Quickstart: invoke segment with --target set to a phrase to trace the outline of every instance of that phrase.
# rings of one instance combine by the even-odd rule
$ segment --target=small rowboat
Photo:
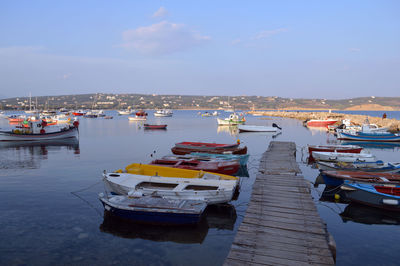
[[[215,159],[213,160],[204,160],[193,158],[173,158],[173,156],[166,156],[161,159],[158,159],[151,162],[151,165],[157,165],[161,166],[178,168],[183,169],[197,170],[201,170],[209,172],[231,175],[235,174],[239,169],[240,165],[238,161],[220,161]]]
[[[201,200],[210,204],[225,203],[231,200],[238,185],[239,178],[225,175],[206,172],[150,165],[136,164],[130,164],[125,169],[125,174],[122,170],[118,170],[114,173],[105,173],[103,176],[105,185],[108,191],[121,195],[127,195],[130,190],[145,196],[150,195],[163,197],[168,199],[185,200]]]
[[[318,169],[322,171],[352,171],[375,172],[396,173],[400,172],[400,163],[384,163],[383,161],[379,161],[368,163],[361,163],[357,162],[351,163],[338,163],[326,162],[318,161],[317,164]]]
[[[247,154],[240,155],[230,154],[216,154],[210,153],[192,152],[194,153],[190,153],[190,155],[198,157],[209,158],[213,158],[227,160],[239,160],[241,166],[246,166],[249,158],[249,155]]]
[[[354,202],[375,207],[384,209],[392,211],[400,211],[400,185],[377,185],[367,184],[351,183],[346,181],[340,188],[345,191],[346,197],[347,198]]]
[[[342,153],[360,153],[363,148],[359,146],[355,145],[308,145],[308,151],[311,156],[313,151],[326,152],[334,152],[334,151]]]
[[[324,180],[326,185],[337,186],[343,184],[344,180],[348,180],[354,182],[372,183],[391,184],[400,184],[400,174],[388,173],[376,173],[366,172],[356,171],[358,172],[350,171],[322,171],[321,174]]]
[[[144,129],[166,129],[167,127],[167,125],[166,124],[162,125],[155,125],[145,124],[143,125]]]
[[[383,142],[400,142],[400,136],[399,134],[395,134],[388,132],[382,132],[376,131],[378,132],[372,132],[368,133],[358,132],[350,133],[352,132],[338,132],[336,137],[340,140],[349,140],[362,141]]]
[[[204,152],[216,154],[246,154],[247,152],[247,148],[246,146],[242,147],[235,146],[231,147],[227,147],[210,149],[205,149],[201,147],[186,147],[188,148],[182,147],[178,147],[174,146],[171,150],[174,154],[181,155],[190,154],[188,153],[197,152]]]
[[[168,225],[173,225],[194,224],[198,223],[202,214],[207,206],[207,203],[203,201],[166,199],[161,197],[143,196],[139,197],[123,196],[110,196],[112,197],[105,196],[103,193],[99,193],[99,198],[103,205],[106,211],[108,211],[115,215],[125,218],[144,223]]]
[[[311,120],[306,121],[306,125],[310,127],[329,127],[327,126],[332,125],[339,121],[337,120],[332,119],[328,119],[320,120],[313,119]]]
[[[367,153],[353,153],[331,152],[321,152],[313,151],[312,153],[312,157],[317,161],[321,161],[340,162],[372,162],[376,161],[376,157],[371,154]]]
[[[273,122],[272,126],[266,126],[248,125],[238,125],[239,132],[277,132],[280,127],[274,123]]]
[[[181,142],[175,144],[175,147],[180,148],[192,148],[206,150],[220,149],[231,148],[235,148],[239,146],[239,144],[238,143],[230,144],[209,143],[202,142]]]

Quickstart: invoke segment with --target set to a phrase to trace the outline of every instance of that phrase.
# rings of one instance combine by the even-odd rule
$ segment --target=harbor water
[[[332,134],[320,129],[307,129],[299,120],[280,118],[246,116],[246,124],[263,125],[279,124],[283,133],[238,133],[237,128],[228,126],[218,127],[215,117],[201,117],[194,111],[174,111],[173,117],[156,118],[150,110],[147,123],[168,124],[167,130],[144,130],[142,122],[128,121],[127,116],[118,116],[116,111],[106,111],[115,119],[91,118],[80,118],[79,141],[66,141],[44,144],[20,143],[0,143],[0,265],[184,265],[222,265],[229,251],[236,232],[245,214],[261,155],[268,147],[270,140],[293,141],[297,144],[297,160],[305,177],[312,188],[312,195],[321,217],[327,223],[327,227],[337,243],[337,265],[397,265],[400,258],[397,242],[400,236],[400,214],[382,211],[378,209],[333,201],[327,196],[325,185],[315,185],[319,171],[307,164],[306,144],[333,144],[338,142]],[[247,171],[241,171],[241,187],[239,196],[229,204],[208,208],[200,224],[193,227],[166,227],[134,224],[105,214],[97,194],[103,192],[102,171],[114,171],[134,162],[147,163],[154,159],[171,153],[171,148],[176,142],[189,141],[232,143],[238,139],[247,146],[250,156]],[[385,145],[365,145],[367,150],[383,161],[400,162],[400,144]],[[2,130],[10,127],[7,120],[1,118],[0,123]],[[400,112],[386,112],[389,118],[400,118]],[[221,112],[220,117],[228,117],[228,113]]]

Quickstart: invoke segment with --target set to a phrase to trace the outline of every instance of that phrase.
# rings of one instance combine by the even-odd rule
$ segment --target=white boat
[[[128,110],[130,109],[126,110],[120,110],[118,111],[119,115],[129,115],[133,113],[133,110]]]
[[[272,126],[267,126],[249,125],[238,125],[239,132],[276,132],[281,129],[279,126],[274,123],[273,122]]]
[[[129,173],[103,173],[103,179],[107,190],[116,194],[122,195],[126,195],[131,191],[131,193],[137,193],[144,196],[150,195],[163,197],[168,199],[187,200],[198,200],[207,202],[207,204],[227,203],[231,200],[238,184],[238,178],[229,177],[233,179],[222,179],[227,176],[208,172],[170,168],[175,172],[185,171],[189,173],[192,172],[198,174],[198,177],[173,177],[174,174],[168,177],[156,175],[146,175],[138,170],[139,174]],[[168,169],[168,167],[152,166],[161,169]]]
[[[145,116],[136,116],[132,117],[134,116],[130,117],[132,116],[128,117],[128,120],[131,121],[146,121],[147,119],[147,117]]]
[[[321,161],[340,162],[372,162],[376,161],[376,160],[375,156],[369,153],[352,153],[330,152],[323,152],[313,151],[312,154],[313,158],[317,161]]]
[[[157,110],[154,114],[154,116],[159,117],[171,117],[173,114],[174,113],[170,110],[166,110],[167,109],[163,110]]]
[[[46,126],[46,122],[40,121],[29,121],[22,127],[18,128],[8,131],[0,131],[0,141],[33,141],[52,140],[56,140],[68,138],[78,138],[79,136],[78,130],[79,122],[75,121],[73,125],[57,126]]]
[[[222,119],[217,118],[217,121],[218,125],[234,125],[243,124],[245,123],[245,119],[243,115],[239,115],[235,113],[232,113],[228,118]]]

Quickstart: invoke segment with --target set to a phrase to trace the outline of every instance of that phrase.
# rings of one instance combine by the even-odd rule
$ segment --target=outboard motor
[[[274,123],[273,122],[272,127],[275,127],[281,130],[283,129],[276,124]]]

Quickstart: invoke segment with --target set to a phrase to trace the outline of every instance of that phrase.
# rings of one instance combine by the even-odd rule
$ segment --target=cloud
[[[241,39],[236,39],[232,41],[231,44],[234,45],[239,44],[241,41]]]
[[[350,48],[349,51],[352,52],[359,52],[362,50],[358,48]]]
[[[167,16],[168,14],[168,12],[166,8],[162,7],[160,7],[152,16],[152,18],[163,18]]]
[[[271,36],[277,34],[285,32],[289,31],[288,30],[287,28],[280,28],[278,29],[262,31],[257,34],[254,39],[263,39]]]
[[[129,50],[135,50],[141,53],[153,55],[166,54],[172,53],[188,49],[195,46],[201,45],[211,39],[209,36],[204,36],[182,24],[173,23],[165,21],[148,26],[141,27],[131,30],[127,30],[122,33],[124,43],[120,46]]]

